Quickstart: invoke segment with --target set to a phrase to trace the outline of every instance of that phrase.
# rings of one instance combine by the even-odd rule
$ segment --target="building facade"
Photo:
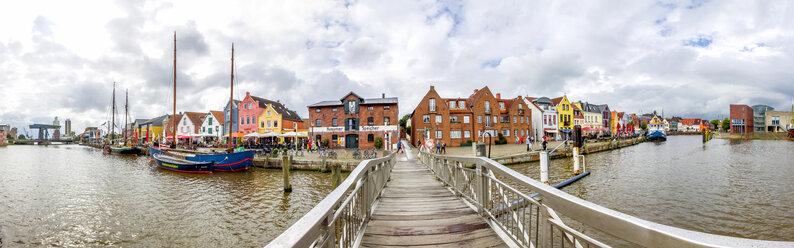
[[[164,121],[163,137],[168,140],[174,141],[176,131],[175,133],[176,128],[180,122],[183,117],[184,116],[180,113],[176,115],[170,115],[165,118]]]
[[[4,146],[7,145],[8,142],[7,137],[8,135],[7,130],[0,130],[0,146]]]
[[[542,114],[541,137],[535,140],[541,141],[544,135],[547,140],[554,140],[558,135],[558,117],[557,111],[555,105],[552,100],[546,97],[542,97],[538,98],[531,98],[533,103],[538,106],[542,110]]]
[[[752,108],[746,105],[737,105],[731,104],[730,106],[731,134],[737,134],[752,133],[754,130],[754,112]]]
[[[767,128],[766,127],[766,117],[765,113],[768,111],[774,111],[774,108],[766,105],[755,105],[751,107],[753,110],[753,120],[754,132],[766,132]]]
[[[412,142],[415,146],[419,142],[430,139],[446,143],[449,146],[459,146],[464,143],[476,141],[481,142],[495,142],[500,134],[510,142],[525,139],[532,135],[531,120],[531,110],[522,96],[510,99],[502,99],[499,93],[493,94],[487,86],[481,89],[475,89],[471,96],[464,98],[442,98],[432,85],[411,115],[411,126]]]
[[[289,109],[279,102],[273,102],[266,99],[261,99],[260,102],[265,102],[264,110],[258,118],[259,126],[257,130],[258,133],[269,133],[271,132],[279,134],[296,130],[295,126],[300,127],[304,126],[303,120],[296,112]]]
[[[199,134],[199,130],[203,121],[203,119],[206,115],[206,113],[194,112],[185,112],[183,117],[179,122],[177,126],[177,138],[186,138],[193,135]]]
[[[240,105],[240,100],[233,100],[234,104],[230,106],[229,102],[227,102],[224,108],[223,127],[222,125],[224,135],[229,135],[230,129],[232,133],[238,132],[238,125],[239,121],[230,121],[233,120],[238,120],[238,105]],[[231,114],[231,119],[229,118]]]
[[[66,137],[72,137],[72,123],[70,119],[66,119],[64,122],[65,130]]]
[[[765,111],[765,132],[787,132],[787,129],[792,122],[792,111]]]
[[[327,140],[330,148],[374,148],[375,140],[379,137],[383,139],[384,147],[391,147],[399,141],[398,108],[398,99],[394,97],[385,98],[385,94],[380,98],[363,98],[351,92],[338,100],[322,101],[308,106],[309,114],[309,135],[314,141],[321,142]]]
[[[223,136],[221,127],[223,126],[223,111],[209,111],[211,112],[204,114],[206,115],[202,118],[202,122],[198,131],[198,134],[202,135],[202,137],[210,137],[217,141],[221,140]]]
[[[566,95],[552,99],[556,109],[558,116],[558,130],[560,135],[556,139],[561,140],[569,139],[572,132],[573,124],[573,110],[569,101]]]
[[[542,108],[531,101],[529,97],[524,97],[525,104],[529,107],[532,121],[531,124],[532,132],[532,137],[536,140],[540,140],[544,132],[543,127],[543,122],[544,114]]]

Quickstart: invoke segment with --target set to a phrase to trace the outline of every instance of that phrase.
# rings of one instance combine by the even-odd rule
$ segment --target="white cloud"
[[[791,69],[794,39],[794,7],[788,2],[718,1],[699,4],[688,1],[641,2],[521,1],[517,2],[497,1],[241,1],[154,1],[16,2],[0,11],[0,123],[22,126],[36,122],[50,122],[54,116],[72,119],[76,128],[99,125],[106,118],[112,82],[119,82],[119,92],[129,88],[134,118],[148,118],[170,112],[173,56],[173,31],[177,31],[179,111],[202,111],[222,109],[228,96],[231,43],[235,43],[236,97],[241,98],[246,92],[284,102],[306,118],[306,106],[320,100],[335,99],[352,90],[366,97],[376,97],[383,93],[400,98],[402,114],[410,113],[432,83],[443,96],[468,96],[472,90],[486,85],[507,97],[522,95],[555,97],[567,92],[573,99],[608,104],[615,110],[631,112],[664,108],[666,113],[709,118],[726,114],[729,103],[765,104],[784,108],[794,94]]]

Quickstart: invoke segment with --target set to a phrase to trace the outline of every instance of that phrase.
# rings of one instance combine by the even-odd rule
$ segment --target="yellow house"
[[[617,111],[611,111],[610,114],[611,115],[610,122],[610,129],[612,134],[616,134],[617,132]]]
[[[266,101],[263,105],[264,110],[260,116],[256,119],[259,121],[258,125],[257,132],[262,134],[269,133],[273,133],[280,134],[293,131],[297,132],[294,127],[296,122],[299,129],[303,126],[303,122],[299,115],[294,111],[287,109],[284,105],[279,102],[275,102],[264,99],[260,99],[260,104]],[[284,137],[279,138],[279,142],[284,142]]]
[[[554,103],[558,114],[558,129],[563,133],[571,133],[573,126],[573,110],[569,101],[566,95],[552,99],[553,105]]]

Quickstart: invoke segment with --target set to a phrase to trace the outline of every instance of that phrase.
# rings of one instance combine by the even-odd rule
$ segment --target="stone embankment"
[[[581,148],[582,154],[588,154],[622,148],[625,147],[630,146],[644,142],[645,140],[643,136],[634,138],[613,140],[602,142],[584,143],[582,149]],[[534,162],[539,160],[539,151],[532,151],[513,155],[503,156],[492,158],[492,160],[504,165],[517,164],[521,163]],[[561,147],[551,154],[549,154],[551,159],[563,158],[572,156],[572,145],[571,143],[566,147]]]

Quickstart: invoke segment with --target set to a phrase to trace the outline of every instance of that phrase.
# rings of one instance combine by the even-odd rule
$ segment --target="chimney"
[[[385,93],[382,93],[382,98],[385,98]]]
[[[497,99],[501,99],[501,94],[500,93],[496,93],[496,97]]]
[[[431,92],[432,91],[434,90],[434,86],[432,84],[430,87]]]

